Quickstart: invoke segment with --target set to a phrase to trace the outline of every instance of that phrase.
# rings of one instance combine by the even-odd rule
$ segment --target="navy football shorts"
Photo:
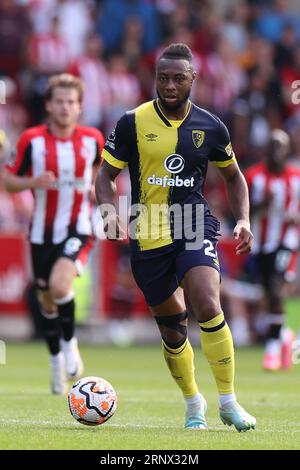
[[[203,246],[200,249],[186,250],[183,240],[178,244],[170,245],[150,251],[154,254],[150,257],[144,256],[140,258],[135,257],[131,257],[131,264],[132,270],[136,283],[142,291],[149,306],[156,306],[167,300],[175,291],[180,285],[187,271],[192,268],[198,266],[208,266],[214,268],[220,273],[220,267],[216,248],[217,242],[217,237],[204,238]]]

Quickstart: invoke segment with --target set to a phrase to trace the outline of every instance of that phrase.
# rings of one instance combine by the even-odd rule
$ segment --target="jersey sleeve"
[[[97,166],[101,161],[101,156],[104,146],[105,142],[103,134],[98,130],[96,130],[95,134],[96,148],[95,153],[95,157],[93,162],[93,166]]]
[[[22,176],[30,174],[32,163],[32,148],[31,139],[29,135],[25,132],[20,137],[17,143],[15,151],[12,152],[10,159],[6,163],[5,167],[9,172],[18,176]]]
[[[120,119],[117,124],[115,129],[111,133],[108,138],[105,144],[102,154],[103,159],[113,166],[119,169],[125,168],[128,164],[130,152],[130,140],[129,142],[130,131],[128,123],[127,115],[125,113]]]
[[[223,122],[219,120],[219,126],[216,133],[215,141],[215,145],[211,152],[210,151],[209,159],[214,166],[222,168],[226,167],[235,162],[236,160],[235,156],[230,139],[230,136],[227,128]]]

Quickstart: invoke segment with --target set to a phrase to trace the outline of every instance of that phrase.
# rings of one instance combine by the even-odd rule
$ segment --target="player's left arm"
[[[235,239],[239,242],[236,248],[236,254],[239,255],[250,252],[253,241],[253,236],[250,228],[249,213],[249,195],[246,181],[236,161],[233,161],[231,164],[225,167],[219,167],[219,170],[224,179],[227,191],[230,206],[236,221],[236,225],[233,232]]]
[[[95,185],[96,177],[101,165],[101,154],[103,150],[105,142],[104,136],[103,136],[102,132],[97,129],[93,129],[95,134],[96,147],[95,148],[95,157],[93,162],[92,171],[92,182],[89,195],[90,201],[94,204],[96,204],[96,200]]]
[[[230,206],[236,221],[236,225],[233,232],[235,238],[238,242],[236,249],[236,254],[239,255],[251,251],[253,240],[253,236],[250,229],[249,214],[249,197],[247,184],[245,179],[239,168],[231,143],[229,133],[227,128],[221,120],[217,119],[217,125],[215,131],[215,139],[214,146],[209,155],[209,159],[212,164],[218,168],[225,181]]]

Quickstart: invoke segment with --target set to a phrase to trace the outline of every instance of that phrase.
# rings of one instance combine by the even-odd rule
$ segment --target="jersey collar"
[[[152,101],[156,112],[160,118],[164,123],[167,127],[172,127],[171,120],[168,119],[163,113],[160,106],[159,105],[158,99],[156,99]],[[190,100],[188,110],[181,123],[179,127],[186,121],[188,117],[190,117],[192,109],[192,104]]]

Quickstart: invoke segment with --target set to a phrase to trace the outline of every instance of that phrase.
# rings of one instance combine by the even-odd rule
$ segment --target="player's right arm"
[[[95,186],[96,198],[99,205],[100,211],[104,221],[104,230],[108,239],[113,240],[121,239],[125,237],[125,233],[120,226],[116,205],[116,185],[115,180],[119,173],[127,166],[130,152],[130,129],[128,123],[127,115],[123,115],[118,122],[116,127],[107,139],[102,155],[103,161],[96,178]]]
[[[5,166],[3,175],[5,188],[10,192],[18,192],[29,189],[50,189],[56,178],[53,172],[47,171],[42,172],[38,175],[32,176],[32,165],[31,156],[32,152],[31,137],[32,131],[28,130],[21,135],[17,143],[16,154],[15,158],[8,162]]]
[[[50,189],[53,183],[56,179],[54,173],[49,171],[42,172],[41,174],[35,177],[25,176],[17,176],[11,173],[5,168],[3,176],[4,180],[5,189],[9,192],[18,192],[29,189]]]
[[[125,233],[121,227],[120,228],[119,218],[116,207],[116,186],[115,179],[122,170],[113,166],[106,161],[104,161],[100,168],[97,176],[95,186],[96,198],[99,205],[100,211],[104,221],[104,231],[108,239],[113,240],[121,239],[125,237]]]
[[[245,173],[245,177],[247,184],[249,192],[250,206],[250,216],[252,217],[255,215],[263,215],[267,213],[273,201],[274,197],[274,193],[270,190],[266,191],[263,197],[259,193],[259,200],[256,195],[253,191],[253,180],[256,174],[257,174],[257,170],[258,166],[256,165],[249,168]]]

